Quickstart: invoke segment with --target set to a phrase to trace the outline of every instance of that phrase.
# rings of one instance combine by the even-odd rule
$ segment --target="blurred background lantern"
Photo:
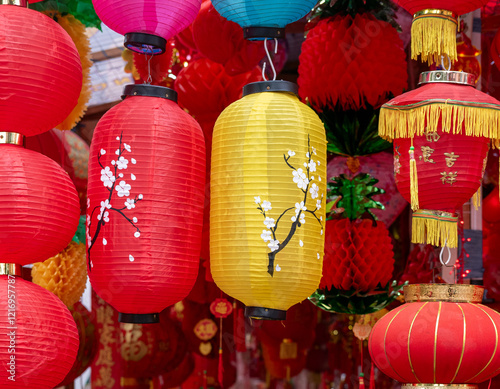
[[[457,54],[456,37],[458,26],[458,19],[460,16],[473,11],[487,4],[489,0],[393,0],[396,4],[401,6],[414,16],[411,31],[411,55],[412,59],[417,60],[420,54],[421,60],[430,64],[433,62],[437,63],[441,61],[441,56],[449,56],[452,61],[457,61]]]
[[[0,180],[2,184],[0,191],[0,233],[1,241],[0,256],[4,262],[15,263],[24,265],[45,260],[57,254],[64,249],[74,235],[78,225],[79,213],[79,202],[75,188],[68,175],[57,163],[41,154],[21,147],[23,137],[19,134],[2,132],[0,136]]]
[[[398,190],[411,205],[414,212],[412,223],[412,242],[457,247],[457,221],[456,210],[475,194],[480,187],[486,163],[489,139],[499,139],[498,124],[500,117],[500,102],[493,98],[475,89],[473,76],[464,72],[433,71],[420,74],[421,87],[397,97],[382,106],[379,127],[379,135],[394,142],[394,169]]]
[[[483,296],[483,288],[475,285],[456,285],[418,284],[405,287],[405,304],[387,314],[375,324],[369,339],[369,350],[375,364],[387,375],[403,384],[403,388],[428,387],[442,386],[446,388],[469,388],[494,376],[500,367],[500,351],[497,346],[498,342],[498,328],[500,324],[500,313],[480,304]]]
[[[226,108],[217,121],[214,130],[211,177],[210,252],[211,272],[216,283],[223,291],[247,305],[246,314],[251,317],[284,320],[289,307],[311,294],[319,283],[322,265],[326,176],[326,143],[323,125],[313,111],[298,100],[296,85],[283,81],[266,81],[247,85],[244,89],[244,97]]]
[[[66,119],[77,103],[82,87],[82,67],[77,49],[67,32],[51,18],[39,12],[19,6],[2,4],[0,8],[0,16],[2,20],[0,31],[3,43],[0,55],[0,66],[2,73],[0,80],[0,99],[2,103],[0,107],[0,128],[4,131],[13,131],[27,136],[31,136],[47,131],[56,126]]]
[[[377,108],[392,96],[402,93],[407,85],[407,66],[403,43],[399,37],[398,32],[387,20],[391,20],[391,7],[384,6],[384,1],[367,0],[361,3],[347,0],[333,2],[321,2],[315,9],[311,25],[301,49],[298,80],[300,97],[318,111],[358,109],[372,107]],[[382,72],[385,77],[379,77]]]
[[[2,317],[1,324],[2,335],[0,339],[0,358],[6,366],[0,373],[0,379],[4,386],[14,389],[19,388],[28,388],[51,389],[61,382],[68,373],[73,365],[77,354],[79,342],[77,329],[71,313],[55,295],[36,285],[13,275],[20,271],[20,267],[2,264],[2,273],[10,275],[0,275],[0,296]],[[8,266],[15,271],[6,271]]]
[[[176,104],[176,92],[167,88],[147,85],[130,85],[125,88],[125,100],[107,112],[96,126],[91,146],[88,190],[87,235],[89,275],[92,285],[98,294],[121,313],[120,320],[127,322],[153,322],[158,320],[158,313],[168,306],[181,300],[189,293],[196,279],[200,252],[204,201],[205,147],[202,131],[198,124]]]
[[[125,36],[125,46],[129,49],[141,53],[154,55],[164,53],[167,41],[185,28],[193,21],[200,8],[201,0],[185,0],[181,1],[157,0],[123,0],[118,3],[113,0],[93,0],[95,11],[104,24],[116,32]]]
[[[81,375],[91,364],[97,353],[98,347],[98,335],[96,329],[95,317],[86,309],[84,305],[77,301],[70,310],[78,330],[79,338],[79,347],[76,359],[70,371],[62,382],[58,386],[63,386],[72,384],[75,379]]]
[[[216,10],[225,18],[240,25],[243,29],[245,38],[249,39],[270,38],[277,38],[284,37],[285,33],[285,26],[298,20],[307,15],[318,1],[316,0],[212,0],[212,3]]]

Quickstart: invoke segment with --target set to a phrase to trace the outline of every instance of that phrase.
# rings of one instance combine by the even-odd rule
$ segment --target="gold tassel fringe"
[[[441,127],[442,132],[495,139],[500,139],[500,105],[470,103],[466,106],[449,101],[433,103],[423,102],[409,106],[394,106],[385,104],[380,111],[379,134],[382,138],[389,140],[396,138],[409,138],[435,132]]]
[[[426,62],[430,65],[433,63],[440,63],[442,55],[450,57],[451,61],[457,61],[456,35],[457,31],[457,22],[455,18],[442,15],[432,15],[424,15],[415,17],[412,24],[411,33],[411,53],[412,59],[417,60],[420,54],[422,62]]]
[[[412,242],[417,243],[430,244],[436,246],[444,246],[446,242],[449,248],[456,248],[458,243],[458,236],[457,227],[458,217],[453,216],[453,214],[444,212],[429,210],[419,210],[413,213],[412,224]]]
[[[481,205],[481,192],[482,188],[480,185],[478,189],[473,196],[472,200],[475,210],[477,211]]]
[[[418,181],[417,168],[416,161],[414,155],[414,149],[413,144],[409,150],[410,158],[410,181],[411,203],[411,207],[413,211],[417,211],[419,209],[418,186]]]

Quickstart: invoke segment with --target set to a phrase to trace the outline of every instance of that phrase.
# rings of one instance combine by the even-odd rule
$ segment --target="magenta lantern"
[[[125,36],[125,46],[134,51],[147,54],[162,54],[166,47],[166,41],[184,29],[194,20],[201,6],[201,0],[93,0],[93,5],[98,16],[109,28]]]

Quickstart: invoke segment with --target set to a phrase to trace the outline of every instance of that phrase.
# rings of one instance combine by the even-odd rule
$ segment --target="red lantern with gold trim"
[[[474,88],[474,77],[466,72],[433,71],[421,74],[421,87],[397,97],[382,106],[379,125],[379,134],[389,140],[394,140],[394,164],[395,176],[398,189],[405,199],[410,202],[413,210],[412,242],[457,247],[457,220],[456,211],[477,192],[480,187],[485,166],[489,140],[499,138],[500,102]]]
[[[176,92],[167,88],[148,85],[130,85],[125,88],[126,99],[106,113],[96,127],[91,146],[89,169],[87,224],[88,234],[87,239],[90,282],[98,294],[120,312],[120,321],[135,323],[157,322],[160,311],[186,297],[196,280],[200,252],[203,215],[205,166],[205,144],[202,131],[198,124],[176,104]]]
[[[456,36],[459,16],[473,11],[487,4],[489,0],[394,0],[395,3],[401,6],[413,15],[413,20],[411,32],[411,43],[412,59],[417,59],[420,54],[422,61],[430,63],[441,61],[441,55],[448,55],[452,61],[456,61],[457,57]]]
[[[418,284],[405,287],[405,304],[387,314],[376,323],[372,330],[369,341],[369,349],[371,357],[380,370],[392,378],[401,382],[403,389],[421,389],[439,386],[444,389],[477,389],[476,384],[484,381],[496,375],[500,369],[500,353],[498,331],[500,327],[500,313],[480,304],[483,294],[483,288],[475,285],[458,285]]]

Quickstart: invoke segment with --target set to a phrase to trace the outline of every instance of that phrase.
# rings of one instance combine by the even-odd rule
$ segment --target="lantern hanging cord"
[[[451,259],[451,251],[447,244],[447,238],[445,238],[445,241],[443,246],[440,252],[439,258],[442,265],[447,267]],[[446,261],[446,263],[443,259],[443,254],[446,247],[448,250],[448,258]]]
[[[449,56],[450,55],[446,55],[447,59],[448,59],[448,63],[449,65],[447,69],[446,68],[445,63],[444,65],[444,60],[445,56],[443,55],[441,55],[441,65],[443,69],[443,70],[450,71],[451,69],[451,60]]]
[[[275,81],[277,77],[277,75],[275,67],[272,59],[268,49],[267,42],[268,38],[265,38],[264,43],[265,53],[266,51],[267,60],[263,65],[262,70],[262,74],[263,80],[268,81],[268,80],[265,74],[266,66],[267,62],[269,63],[273,72],[273,81]],[[277,54],[278,48],[278,42],[277,38],[274,38],[274,54]]]
[[[151,61],[153,57],[152,53],[148,58],[148,54],[146,53],[145,52],[145,56],[147,63],[148,69],[148,75],[146,81],[145,79],[145,84],[151,84],[152,80],[151,69]]]

